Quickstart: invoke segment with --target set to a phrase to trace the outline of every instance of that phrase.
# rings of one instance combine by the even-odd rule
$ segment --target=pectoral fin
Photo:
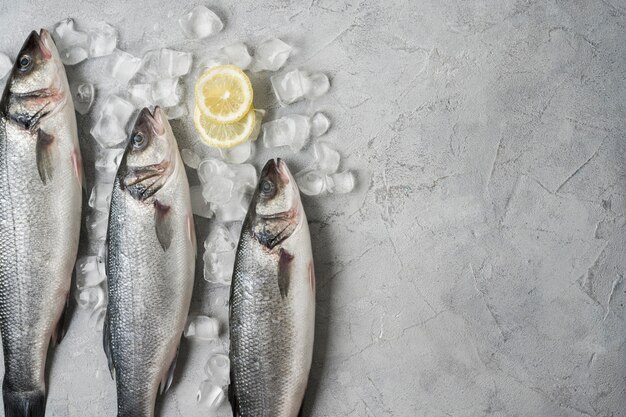
[[[110,328],[108,310],[107,311],[103,326],[103,346],[105,354],[107,358],[108,365],[111,375],[112,379],[115,379],[115,370],[113,360],[111,347],[110,332]]]
[[[68,311],[70,308],[70,300],[69,295],[66,297],[66,301],[58,321],[52,335],[52,345],[55,346],[59,344],[62,340],[67,332],[69,321],[70,315]]]
[[[282,298],[285,298],[289,294],[291,264],[294,256],[282,248],[280,250],[279,259],[278,282],[279,290]]]
[[[159,394],[161,395],[168,390],[172,383],[176,366],[179,348],[177,348],[173,359],[164,378],[161,382],[159,388]]]
[[[170,207],[161,203],[157,200],[154,204],[155,210],[155,223],[156,235],[160,244],[165,252],[169,249],[172,239],[173,229],[171,224],[171,220]]]
[[[37,134],[36,153],[36,159],[37,167],[41,181],[46,184],[53,178],[55,162],[55,155],[58,151],[55,142],[54,136],[45,132],[41,129],[39,129]]]

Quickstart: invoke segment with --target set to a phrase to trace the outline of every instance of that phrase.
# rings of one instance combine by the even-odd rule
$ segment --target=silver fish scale
[[[278,271],[278,255],[271,254],[256,241],[249,231],[251,227],[245,222],[237,254],[232,283],[231,304],[231,365],[233,369],[233,385],[242,417],[292,417],[294,408],[297,410],[301,404],[294,404],[297,398],[299,375],[297,371],[297,354],[294,350],[297,324],[294,319],[292,304],[282,297],[277,283]]]
[[[169,250],[164,251],[156,236],[154,208],[151,204],[137,201],[121,188],[117,179],[112,193],[109,227],[107,268],[109,303],[107,314],[110,332],[110,345],[117,386],[118,416],[152,416],[159,385],[166,374],[176,352],[188,311],[193,283],[193,261],[195,254],[187,232],[186,216],[189,211],[184,198],[180,198],[179,206],[171,209],[174,225],[173,241]],[[182,184],[171,184],[175,187],[182,187]]]
[[[62,157],[54,161],[54,176],[45,186],[38,173],[35,148],[36,130],[33,134],[0,117],[0,330],[2,334],[5,362],[5,387],[14,392],[45,391],[44,374],[47,350],[50,340],[64,307],[69,292],[79,239],[81,204],[81,189],[70,156],[76,145],[75,130],[66,104],[65,108],[46,121],[44,127],[55,138],[53,145]]]

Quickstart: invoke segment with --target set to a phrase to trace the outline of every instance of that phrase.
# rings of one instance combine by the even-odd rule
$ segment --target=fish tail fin
[[[24,391],[12,391],[3,389],[4,413],[5,417],[44,417],[46,405],[46,398],[44,390]]]

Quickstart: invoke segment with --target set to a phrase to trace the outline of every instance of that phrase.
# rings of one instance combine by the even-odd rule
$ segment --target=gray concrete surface
[[[270,109],[270,116],[323,109],[333,118],[333,128],[325,138],[344,154],[343,167],[359,170],[359,188],[349,196],[304,198],[311,225],[318,280],[318,316],[315,356],[306,409],[309,416],[469,417],[484,416],[626,416],[625,239],[626,190],[625,153],[626,52],[624,45],[626,2],[618,0],[584,1],[483,0],[423,1],[213,1],[206,3],[225,19],[226,31],[206,41],[185,41],[175,21],[191,3],[167,1],[4,1],[0,1],[0,50],[14,57],[28,31],[72,15],[81,24],[103,19],[120,28],[122,49],[137,54],[160,45],[195,51],[196,58],[238,39],[252,44],[275,35],[299,47],[287,66],[326,71],[332,78],[332,91],[320,100],[281,110],[270,93],[267,73],[254,77],[256,107]],[[48,406],[50,416],[115,416],[114,386],[107,371],[99,334],[88,325],[88,312],[79,311],[63,344],[53,353]],[[195,405],[196,388],[202,379],[208,345],[184,340],[175,385],[160,404],[160,415],[189,417],[209,415]],[[101,58],[68,70],[69,79],[85,79],[104,84]],[[172,123],[182,145],[206,154],[189,121]],[[213,313],[209,300],[214,291],[198,277],[192,312]],[[90,117],[79,117],[88,171],[93,160]],[[284,155],[296,171],[308,162],[304,156]],[[210,222],[198,221],[200,239],[205,236]],[[257,165],[278,153],[262,152],[257,158]]]

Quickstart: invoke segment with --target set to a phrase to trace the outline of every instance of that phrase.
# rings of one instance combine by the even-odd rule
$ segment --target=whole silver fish
[[[306,387],[312,359],[315,309],[315,279],[309,229],[296,184],[286,164],[279,159],[269,161],[263,169],[259,183],[242,228],[233,275],[230,300],[230,339],[231,385],[229,393],[234,416],[249,417],[296,417],[300,411]]]
[[[5,88],[0,105],[0,329],[2,336],[5,370],[3,385],[4,415],[8,417],[25,416],[44,416],[46,391],[44,379],[47,350],[51,340],[55,343],[62,339],[64,331],[64,313],[69,294],[80,234],[82,191],[82,168],[74,108],[64,68],[50,35],[44,30],[30,34],[19,53]]]
[[[108,358],[110,370],[116,381],[118,417],[153,417],[157,394],[166,390],[171,383],[179,344],[190,304],[194,277],[196,245],[188,182],[174,135],[163,111],[157,107],[152,115],[147,108],[142,110],[136,121],[114,182],[109,219],[107,269],[109,302],[104,325],[104,348]]]

